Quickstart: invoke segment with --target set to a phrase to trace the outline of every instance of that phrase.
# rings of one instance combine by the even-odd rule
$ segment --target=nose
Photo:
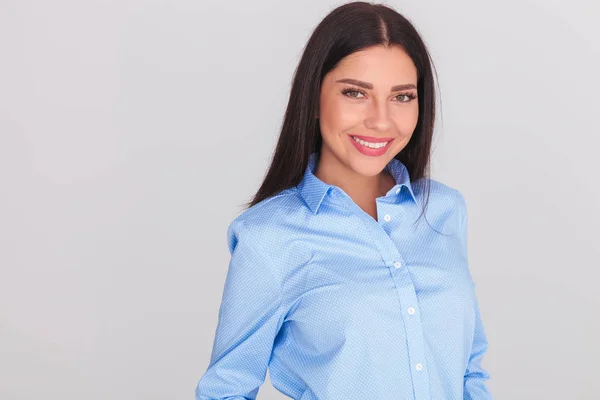
[[[389,131],[392,123],[390,118],[389,105],[386,101],[374,100],[369,106],[367,114],[365,120],[365,126],[366,128],[382,132]]]

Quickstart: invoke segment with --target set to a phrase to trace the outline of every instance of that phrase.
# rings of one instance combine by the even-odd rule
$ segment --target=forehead
[[[402,82],[394,82],[397,83],[416,83],[417,77],[417,73],[416,68],[411,58],[401,47],[397,46],[386,47],[380,46],[374,46],[353,53],[347,56],[340,61],[334,70],[330,71],[331,78],[348,77],[359,79],[363,79],[374,83],[378,82],[386,82],[390,80],[397,81],[401,78]]]

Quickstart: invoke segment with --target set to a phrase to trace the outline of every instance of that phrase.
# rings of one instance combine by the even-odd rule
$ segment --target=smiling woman
[[[427,176],[435,114],[433,67],[425,44],[410,21],[386,5],[352,2],[336,8],[314,29],[296,71],[280,135],[268,173],[247,209],[232,221],[226,233],[231,254],[210,362],[196,388],[196,399],[255,399],[268,367],[274,388],[294,399],[308,400],[395,399],[492,399],[485,383],[490,374],[480,364],[488,346],[467,258],[467,207],[461,192]],[[427,224],[416,224],[424,214]]]
[[[326,74],[321,85],[320,102],[320,130],[323,143],[320,152],[320,162],[315,175],[320,179],[340,187],[358,203],[373,218],[377,219],[375,199],[381,179],[377,179],[380,174],[388,175],[384,170],[385,165],[405,148],[412,136],[418,121],[419,109],[417,99],[417,70],[410,56],[400,46],[378,45],[362,49],[343,58],[332,71]]]
[[[363,2],[351,2],[332,10],[315,29],[308,41],[295,74],[282,128],[272,161],[265,178],[254,197],[247,205],[253,206],[270,197],[299,184],[312,153],[319,153],[319,164],[315,173],[319,179],[339,187],[372,218],[377,219],[375,199],[392,177],[382,168],[394,159],[402,163],[408,170],[413,185],[422,188],[425,195],[420,217],[426,212],[430,196],[429,162],[434,125],[436,100],[433,73],[434,67],[424,42],[409,20],[388,6]],[[382,149],[373,149],[381,140],[389,142]]]

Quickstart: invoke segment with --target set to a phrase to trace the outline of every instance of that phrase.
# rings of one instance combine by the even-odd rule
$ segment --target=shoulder
[[[427,201],[427,217],[431,219],[438,228],[445,228],[453,231],[460,230],[465,222],[467,215],[467,206],[465,197],[459,189],[441,181],[432,178],[428,178],[419,182],[416,186],[415,193],[420,202]],[[427,189],[429,193],[427,199]]]
[[[237,242],[242,239],[248,242],[255,244],[255,247],[263,249],[276,240],[281,230],[281,226],[291,219],[296,219],[299,214],[306,208],[297,192],[297,187],[292,187],[262,201],[244,210],[231,221],[227,229],[227,234],[230,252]]]
[[[448,184],[432,178],[428,178],[425,180],[421,180],[417,185],[416,183],[415,193],[418,198],[423,198],[428,194],[424,193],[427,189],[427,183],[429,186],[429,196],[428,201],[430,205],[434,205],[441,208],[446,209],[458,210],[466,207],[466,201],[462,192],[458,189]]]
[[[460,190],[448,184],[436,179],[428,178],[427,180],[429,184],[430,195],[430,199],[432,198],[437,201],[447,202],[452,203],[457,203],[464,202],[464,196]]]

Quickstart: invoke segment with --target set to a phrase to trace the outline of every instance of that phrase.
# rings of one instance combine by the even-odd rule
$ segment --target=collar
[[[335,190],[336,186],[324,182],[315,176],[314,173],[318,164],[319,154],[315,152],[312,152],[302,180],[297,186],[300,194],[313,213],[316,214],[325,196]],[[412,200],[417,203],[416,197],[411,186],[409,174],[405,165],[396,158],[392,158],[385,168],[393,177],[397,183],[386,195],[386,197],[399,197],[403,186],[406,187]]]

